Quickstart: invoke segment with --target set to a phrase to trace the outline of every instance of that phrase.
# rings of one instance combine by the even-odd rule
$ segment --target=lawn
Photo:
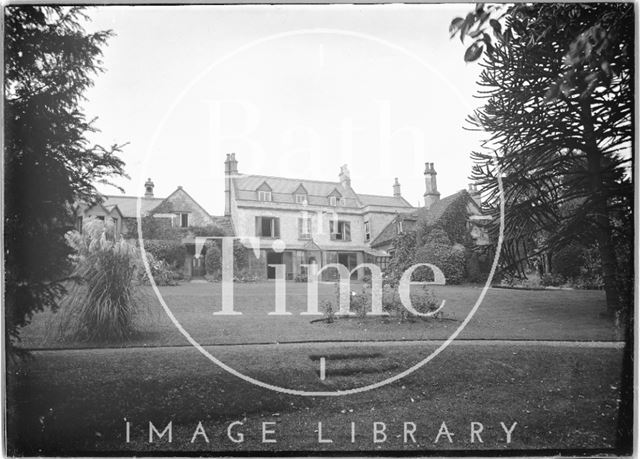
[[[327,398],[291,396],[262,389],[238,379],[206,361],[196,350],[190,347],[49,351],[35,353],[35,361],[9,369],[8,417],[10,452],[30,455],[83,453],[89,455],[107,451],[128,455],[134,452],[242,451],[393,450],[422,451],[476,449],[545,449],[551,454],[558,449],[590,449],[607,450],[615,446],[618,407],[620,403],[621,350],[617,349],[587,349],[521,345],[508,346],[455,344],[427,366],[400,381],[372,391],[348,396]],[[395,366],[406,367],[425,346],[407,343],[390,346],[371,344],[357,347],[337,343],[328,348],[317,343],[308,345],[228,346],[214,350],[221,359],[238,363],[238,369],[267,382],[298,388],[331,390],[337,387],[359,385],[393,373]],[[356,354],[355,359],[328,362],[330,368],[349,368],[353,371],[319,381],[314,354]],[[162,428],[172,421],[172,444],[164,440],[148,443],[148,422]],[[226,428],[233,421],[243,422],[244,443],[232,443],[226,436]],[[277,444],[261,442],[262,422],[275,422]],[[372,423],[385,422],[389,439],[382,443],[372,443]],[[484,423],[483,443],[470,443],[469,431],[472,420]],[[416,423],[416,443],[402,441],[404,421]],[[211,442],[190,441],[200,420]],[[443,421],[454,435],[450,444],[445,437],[433,443]],[[511,426],[518,422],[509,445],[499,423]],[[323,437],[335,440],[330,444],[318,444],[318,421],[323,423]],[[132,423],[129,444],[125,437],[125,419]],[[350,422],[356,422],[356,439],[350,442]],[[364,371],[370,367],[382,370],[378,375]]]
[[[149,312],[139,319],[137,338],[123,344],[91,344],[60,341],[52,331],[57,317],[49,312],[36,315],[31,325],[23,330],[23,346],[34,350],[34,360],[7,364],[7,433],[11,454],[36,455],[166,453],[196,454],[294,451],[400,451],[428,453],[469,450],[544,450],[549,455],[565,451],[614,453],[621,403],[622,345],[612,323],[598,315],[604,308],[604,293],[597,291],[535,291],[490,289],[480,309],[457,340],[425,366],[405,378],[374,390],[342,397],[307,397],[288,395],[257,387],[217,367],[192,347],[169,320],[149,290]],[[396,318],[342,318],[331,324],[300,314],[306,307],[306,285],[287,282],[287,307],[292,316],[268,316],[274,308],[273,283],[238,284],[235,291],[237,316],[213,316],[220,308],[220,284],[190,283],[161,289],[164,299],[185,329],[214,356],[242,373],[266,383],[299,390],[330,391],[360,387],[398,374],[426,357],[461,323],[482,290],[472,286],[440,286],[433,289],[438,298],[447,300],[443,320],[402,321]],[[164,439],[148,443],[149,421],[161,430],[172,422],[172,443]],[[236,420],[243,423],[233,429],[244,434],[244,441],[236,444],[227,437],[227,427]],[[482,443],[470,441],[471,422],[483,423]],[[373,423],[385,424],[386,441],[373,443]],[[263,423],[274,429],[277,443],[262,442]],[[333,285],[320,285],[320,301],[334,297]],[[200,421],[207,437],[190,442]],[[405,442],[405,423],[415,423],[415,434]],[[508,427],[517,422],[509,444],[500,423]],[[436,439],[443,421],[453,436]],[[320,379],[320,358],[325,357],[326,379]],[[322,423],[322,437],[333,443],[318,443],[318,422]],[[131,422],[130,441],[126,441],[125,422]]]
[[[397,318],[383,319],[374,317],[341,319],[332,324],[311,321],[317,317],[299,315],[306,309],[306,284],[287,282],[286,305],[292,316],[269,316],[268,312],[275,310],[274,282],[237,284],[235,290],[235,309],[243,314],[239,316],[214,316],[213,312],[221,310],[220,284],[200,283],[187,283],[174,287],[161,287],[160,291],[169,307],[184,328],[202,345],[320,341],[418,340],[445,339],[457,328],[473,306],[481,291],[481,287],[467,286],[435,286],[433,289],[438,298],[446,300],[444,311],[445,320],[421,320],[400,322]],[[459,339],[589,340],[617,340],[620,336],[609,320],[598,316],[604,309],[604,295],[602,291],[566,290],[546,290],[536,291],[497,289],[489,289],[484,301],[471,321],[460,335]],[[187,345],[187,341],[168,318],[150,288],[147,292],[149,312],[140,319],[138,324],[139,334],[125,346],[148,346]],[[23,330],[23,346],[29,348],[82,347],[87,344],[62,342],[55,333],[56,315],[46,312],[35,316],[32,324]],[[334,285],[320,284],[319,305],[326,299],[335,299]]]

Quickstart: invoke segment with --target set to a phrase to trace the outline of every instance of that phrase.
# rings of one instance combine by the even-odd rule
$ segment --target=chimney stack
[[[225,167],[225,211],[224,216],[231,216],[231,183],[232,177],[238,174],[238,162],[235,157],[235,153],[231,153],[226,155],[226,159],[224,163]]]
[[[393,185],[393,196],[396,197],[401,197],[401,190],[399,182],[397,176]]]
[[[473,184],[469,184],[468,194],[469,192],[469,194],[479,207],[483,206],[482,205],[482,201],[481,194],[477,189],[477,185]]]
[[[339,179],[341,184],[344,188],[348,188],[351,186],[350,175],[348,168],[349,167],[345,164],[341,166],[340,170]]]
[[[425,184],[426,190],[424,194],[425,206],[428,209],[434,203],[440,200],[440,194],[437,189],[436,172],[434,167],[434,163],[430,163],[426,162],[425,165],[425,169],[424,173],[425,179]]]
[[[153,189],[154,191],[154,184],[151,179],[152,178],[148,178],[144,185],[145,187],[145,198],[153,198],[154,196]]]

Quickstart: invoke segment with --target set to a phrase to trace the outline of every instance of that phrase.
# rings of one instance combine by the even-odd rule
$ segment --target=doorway
[[[283,253],[280,253],[271,251],[267,253],[266,257],[267,263],[267,279],[276,279],[276,271],[274,267],[268,265],[275,264],[283,264]]]

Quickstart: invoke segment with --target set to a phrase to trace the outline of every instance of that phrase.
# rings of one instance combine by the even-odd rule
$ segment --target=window
[[[295,202],[298,204],[303,204],[307,201],[306,196],[305,194],[296,194],[295,197]]]
[[[336,196],[330,196],[329,199],[329,204],[332,206],[337,206],[337,200]]]
[[[258,200],[260,201],[271,202],[272,200],[272,195],[271,191],[258,191]]]
[[[371,237],[370,232],[370,223],[369,221],[365,221],[364,224],[364,237],[365,241],[370,241]]]
[[[330,236],[331,240],[350,241],[351,239],[350,226],[350,222],[337,220],[328,222],[330,223]]]
[[[276,238],[280,237],[280,231],[279,218],[271,217],[256,217],[256,236],[261,237],[265,237]]]
[[[97,216],[96,218],[101,221],[105,221],[105,216]]]
[[[183,228],[187,228],[189,225],[189,214],[187,213],[181,213],[180,216],[180,227]]]
[[[397,234],[403,234],[403,224],[402,220],[398,220],[396,223]]]
[[[298,219],[298,235],[299,239],[311,239],[311,233],[312,225],[310,217],[304,217]]]

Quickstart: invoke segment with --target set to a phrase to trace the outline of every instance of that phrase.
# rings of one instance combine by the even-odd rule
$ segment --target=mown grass
[[[150,452],[198,452],[394,450],[433,452],[445,450],[478,449],[613,450],[616,440],[617,412],[620,402],[621,351],[617,349],[589,349],[543,346],[476,346],[453,345],[428,365],[398,382],[364,393],[340,397],[306,397],[286,395],[257,387],[226,373],[189,347],[150,349],[57,351],[35,353],[36,360],[8,370],[8,433],[10,454],[83,454]],[[217,357],[249,375],[269,383],[308,390],[331,390],[371,383],[396,372],[356,373],[320,381],[317,375],[318,362],[308,356],[323,353],[380,353],[384,356],[327,362],[328,369],[341,368],[345,362],[364,371],[393,364],[406,368],[431,348],[415,345],[356,347],[337,344],[324,348],[318,345],[260,346],[237,346],[211,349]],[[173,442],[148,442],[148,421],[160,427],[173,422]],[[261,443],[261,422],[276,421],[277,444]],[[242,421],[245,443],[232,443],[226,436],[227,425],[234,421]],[[378,445],[372,442],[372,422],[386,422],[389,440]],[[469,422],[478,421],[485,425],[484,443],[469,443]],[[402,442],[402,422],[417,423],[417,444]],[[443,420],[455,435],[453,443],[433,441]],[[199,420],[203,423],[211,443],[190,442]],[[499,424],[518,422],[511,444],[506,444]],[[317,444],[317,422],[323,422],[323,435],[334,440],[332,444]],[[131,443],[125,443],[124,419],[132,422]],[[350,442],[350,421],[357,422],[356,443]]]
[[[478,286],[438,286],[433,288],[439,299],[445,299],[444,320],[421,320],[400,322],[397,318],[359,318],[341,319],[331,324],[324,322],[311,323],[314,317],[300,315],[306,308],[306,285],[299,283],[287,283],[287,307],[292,316],[269,316],[267,312],[274,311],[274,283],[237,284],[235,292],[236,310],[242,312],[241,316],[214,316],[212,312],[221,310],[220,284],[188,284],[175,287],[165,287],[160,290],[171,311],[193,338],[203,345],[224,344],[351,340],[351,341],[396,339],[403,340],[446,339],[461,323],[473,306],[481,291]],[[490,289],[474,317],[459,337],[463,339],[617,340],[621,336],[609,320],[598,315],[604,310],[604,293],[599,291],[533,291]],[[168,318],[153,293],[149,291],[149,308],[152,312],[143,316],[137,325],[138,333],[123,345],[127,346],[150,346],[187,345],[187,341]],[[56,320],[55,315],[45,312],[34,317],[32,324],[23,330],[23,346],[27,348],[83,347],[97,344],[62,342],[46,330],[55,329],[50,324]],[[335,299],[334,285],[322,284],[320,288],[320,305],[326,299]],[[99,343],[98,346],[122,346],[123,344]]]

